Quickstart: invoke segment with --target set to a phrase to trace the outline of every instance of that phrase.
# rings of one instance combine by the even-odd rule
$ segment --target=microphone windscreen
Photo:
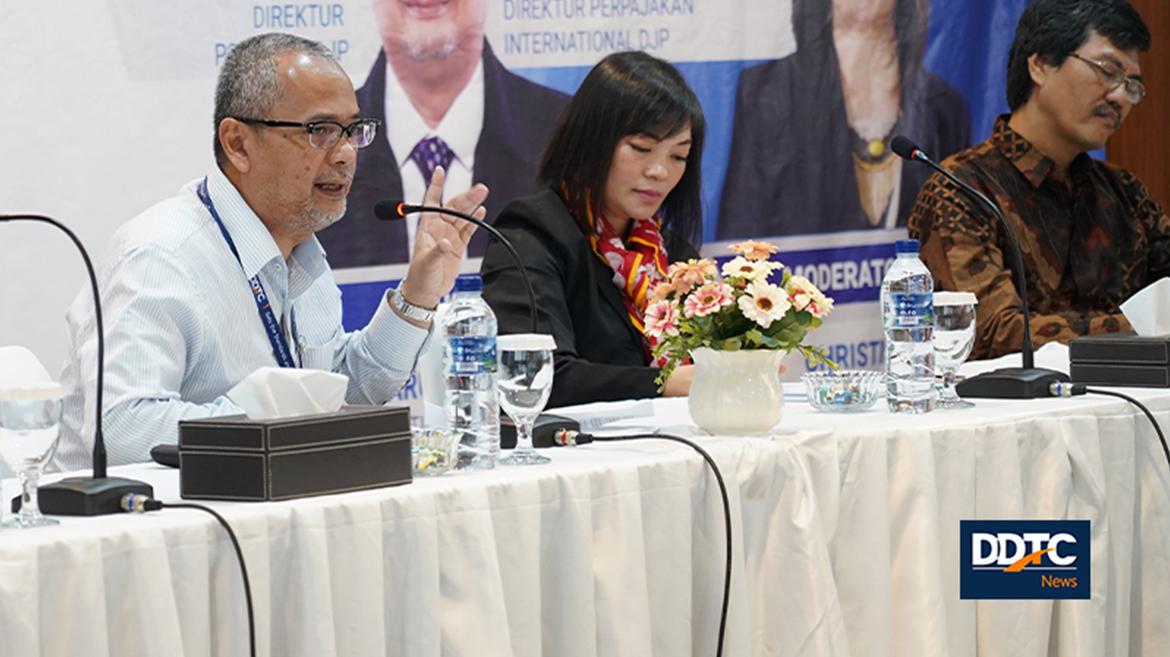
[[[378,201],[374,206],[373,211],[375,217],[382,220],[395,220],[403,217],[400,208],[402,204],[399,201],[389,200]]]
[[[914,151],[921,151],[914,142],[902,135],[896,135],[891,142],[891,148],[895,154],[904,159],[914,159]]]

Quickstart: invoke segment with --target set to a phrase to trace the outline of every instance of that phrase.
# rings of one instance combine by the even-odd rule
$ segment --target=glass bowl
[[[436,476],[445,474],[452,470],[456,461],[458,442],[455,438],[457,433],[444,428],[422,427],[412,427],[412,451],[413,471],[415,476]]]
[[[879,371],[863,370],[840,370],[804,373],[801,378],[806,388],[810,405],[819,411],[841,413],[857,412],[866,410],[873,406],[880,395],[883,378],[883,373]]]

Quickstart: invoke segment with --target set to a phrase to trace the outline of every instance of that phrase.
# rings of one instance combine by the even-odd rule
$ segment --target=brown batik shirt
[[[1067,183],[1054,177],[1055,163],[1008,126],[1009,114],[999,117],[990,139],[945,160],[944,166],[998,203],[1019,242],[1028,281],[1032,332],[1036,346],[1052,341],[1066,342],[1079,335],[1132,330],[1119,309],[1119,305],[1138,290],[1170,272],[1170,219],[1139,180],[1126,170],[1079,154],[1071,163]],[[908,223],[910,235],[922,241],[922,257],[935,278],[935,289],[973,292],[978,298],[976,336],[971,358],[988,358],[1021,350],[1024,322],[1003,229],[988,211],[977,205],[941,175],[935,173],[922,188]]]

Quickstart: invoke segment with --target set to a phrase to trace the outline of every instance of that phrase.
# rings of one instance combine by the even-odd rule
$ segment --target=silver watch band
[[[390,297],[390,302],[393,307],[406,318],[417,321],[429,323],[433,320],[435,313],[435,309],[429,309],[413,304],[407,300],[401,290],[401,283]]]

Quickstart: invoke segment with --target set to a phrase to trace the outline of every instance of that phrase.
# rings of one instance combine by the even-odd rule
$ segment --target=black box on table
[[[266,420],[251,420],[243,415],[199,419],[179,422],[180,493],[184,499],[211,499],[245,501],[270,501],[374,488],[409,483],[412,478],[411,434],[407,407],[347,406],[336,412]]]
[[[1070,375],[1073,382],[1091,385],[1146,387],[1170,387],[1170,336],[1145,336],[1109,334],[1078,337],[1072,340],[1069,347]]]

